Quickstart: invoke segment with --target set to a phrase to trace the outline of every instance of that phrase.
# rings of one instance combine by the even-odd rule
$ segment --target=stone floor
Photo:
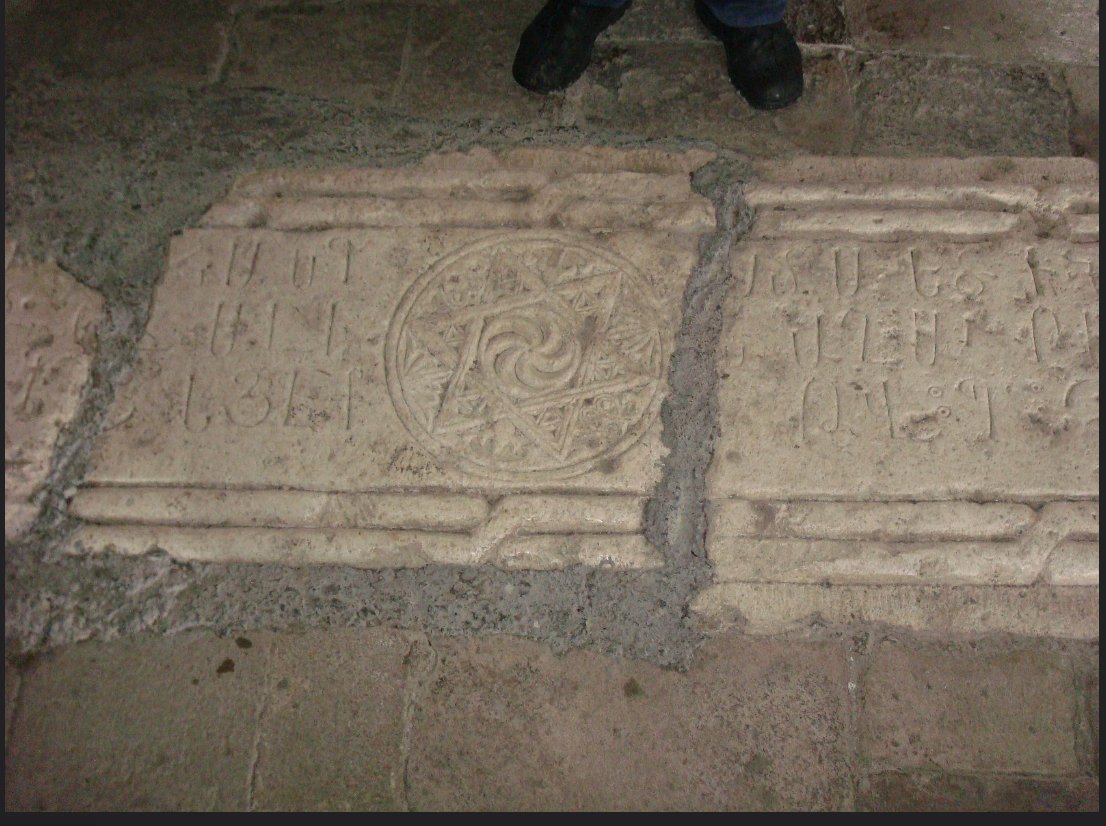
[[[15,0],[6,3],[5,806],[10,809],[589,809],[1097,810],[1098,804],[1097,264],[1098,4],[1089,0],[793,0],[788,16],[804,45],[807,91],[799,105],[776,114],[750,111],[728,85],[719,51],[682,0],[642,0],[601,39],[590,71],[570,91],[541,98],[515,88],[508,73],[516,37],[539,4],[533,0],[142,2]],[[883,374],[909,348],[906,387],[930,395],[897,419]],[[865,291],[862,263],[914,276],[911,297]],[[495,301],[472,299],[471,275],[498,275]],[[798,391],[795,421],[759,412]],[[988,394],[1003,378],[1014,421]],[[439,324],[438,294],[464,324]],[[427,413],[425,388],[455,405]],[[518,341],[541,335],[539,364]]]

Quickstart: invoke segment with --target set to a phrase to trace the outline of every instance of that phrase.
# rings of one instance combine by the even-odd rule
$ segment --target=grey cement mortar
[[[705,476],[717,427],[715,352],[720,333],[728,251],[752,219],[740,201],[740,182],[749,167],[732,153],[697,172],[692,185],[716,204],[718,228],[702,239],[699,262],[686,288],[683,319],[669,373],[671,391],[662,411],[665,443],[670,450],[663,477],[647,509],[647,537],[665,553],[666,565],[660,570],[625,572],[577,567],[555,572],[506,572],[491,568],[441,567],[395,570],[180,563],[159,552],[140,558],[63,556],[58,549],[77,524],[65,512],[66,497],[81,480],[117,385],[126,378],[148,317],[153,291],[163,273],[170,236],[191,224],[226,191],[237,174],[266,166],[407,165],[435,151],[537,144],[632,146],[647,145],[610,132],[506,125],[481,121],[441,123],[272,92],[150,90],[114,93],[110,86],[68,82],[62,94],[29,78],[7,90],[6,228],[18,228],[21,254],[36,258],[55,256],[64,270],[105,296],[108,312],[81,412],[60,439],[49,481],[39,496],[43,512],[25,539],[6,548],[6,653],[18,657],[83,639],[206,628],[222,634],[244,630],[386,625],[436,636],[507,633],[545,642],[555,650],[583,645],[672,667],[685,668],[701,638],[689,622],[688,604],[711,577],[705,553]],[[650,147],[679,150],[703,143],[653,141]]]

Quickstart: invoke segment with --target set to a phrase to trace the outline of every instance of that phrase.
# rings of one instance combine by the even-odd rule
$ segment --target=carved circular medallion
[[[396,412],[413,437],[444,465],[481,475],[509,479],[562,478],[580,474],[628,449],[647,431],[657,413],[670,345],[651,288],[631,264],[607,252],[548,233],[514,233],[478,241],[443,258],[409,287],[389,325],[385,355],[389,390]]]

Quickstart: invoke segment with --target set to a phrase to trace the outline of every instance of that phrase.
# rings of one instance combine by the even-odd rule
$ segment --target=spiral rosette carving
[[[546,234],[516,234],[478,241],[442,259],[409,288],[392,319],[385,348],[389,390],[397,413],[413,437],[444,465],[493,478],[563,478],[579,474],[630,448],[645,433],[656,417],[670,344],[650,287],[627,261],[574,240]]]

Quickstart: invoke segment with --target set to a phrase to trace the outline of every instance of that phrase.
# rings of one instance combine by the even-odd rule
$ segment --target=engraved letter
[[[213,356],[224,356],[233,351],[241,325],[242,303],[237,304],[230,320],[224,317],[224,302],[219,302],[216,308],[215,316],[212,327],[210,350]]]
[[[245,386],[245,391],[227,407],[227,417],[234,424],[245,427],[254,427],[262,423],[268,415],[271,407],[270,402],[267,396],[254,393],[262,378],[258,372],[249,370],[235,374],[234,383],[240,386]]]
[[[939,289],[939,279],[940,265],[926,268],[921,266],[920,253],[912,247],[909,251],[911,269],[914,287],[919,296],[930,298],[937,296]]]
[[[195,380],[195,374],[190,374],[188,379],[183,416],[183,421],[186,428],[192,432],[203,432],[208,426],[211,419],[210,415],[204,413],[202,424],[197,426],[191,415],[193,408],[193,399]]]
[[[913,314],[913,341],[916,360],[919,365],[926,366],[931,366],[935,363],[937,352],[937,311],[923,310],[914,309]]]
[[[1055,347],[1059,345],[1060,331],[1056,316],[1050,309],[1043,307],[1038,307],[1033,312],[1031,319],[1031,335],[1034,351],[1035,361],[1039,363],[1042,359],[1043,344],[1047,334],[1047,327],[1051,326],[1052,330],[1051,336],[1051,346]]]
[[[859,286],[860,274],[859,247],[855,247],[845,250],[834,246],[833,250],[835,281],[836,290],[839,297],[850,297],[856,294]]]
[[[822,431],[828,433],[836,432],[840,425],[840,403],[839,392],[836,384],[830,381],[815,379],[810,379],[804,386],[802,397],[801,424],[803,441],[807,441],[810,428],[814,425],[810,422],[816,413],[818,399],[815,398],[815,385],[821,387],[824,391],[821,397],[822,401],[828,401],[829,410],[825,412],[823,419],[817,426]]]

